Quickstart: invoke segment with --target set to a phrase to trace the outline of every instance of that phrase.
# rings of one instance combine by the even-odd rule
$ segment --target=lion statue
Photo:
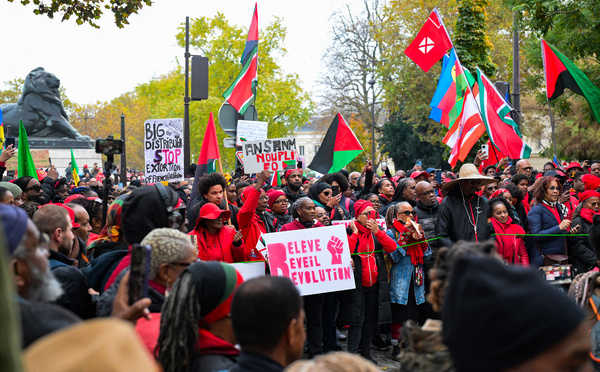
[[[89,136],[83,136],[69,123],[67,114],[62,103],[59,92],[60,80],[53,74],[45,71],[41,66],[30,72],[25,80],[21,96],[17,103],[0,104],[3,117],[4,125],[10,125],[14,128],[19,128],[19,121],[22,120],[29,137],[39,137],[70,138],[78,140],[90,140]]]

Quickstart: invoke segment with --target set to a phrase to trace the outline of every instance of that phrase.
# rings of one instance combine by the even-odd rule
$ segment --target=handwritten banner
[[[305,229],[266,234],[262,235],[267,247],[271,275],[284,276],[290,278],[297,287],[302,295],[308,295],[346,290],[355,288],[354,274],[351,265],[350,251],[344,226],[339,226],[322,227],[310,229],[310,234]]]
[[[333,225],[343,225],[344,227],[345,228],[349,226],[352,221],[356,221],[354,220],[335,220],[330,222]],[[381,218],[380,219],[376,219],[377,224],[385,230],[387,230],[385,219]]]
[[[172,119],[166,119],[146,120],[145,125],[145,178],[147,183],[155,183],[167,181],[173,182],[182,181],[184,177],[183,128],[183,119],[177,118]]]
[[[42,150],[30,150],[31,155],[36,169],[44,168],[48,168],[50,164],[50,158],[48,149],[44,149]],[[18,148],[14,156],[7,161],[6,166],[7,170],[18,170]]]
[[[243,142],[250,141],[258,141],[267,139],[268,127],[268,122],[258,121],[253,121],[239,120],[237,124],[236,139],[236,146],[242,146]]]
[[[266,169],[272,171],[281,171],[287,169],[293,169],[297,168],[296,163],[296,139],[292,137],[284,138],[270,139],[259,141],[252,141],[244,142],[242,148],[244,160],[244,167],[245,173],[257,173]]]

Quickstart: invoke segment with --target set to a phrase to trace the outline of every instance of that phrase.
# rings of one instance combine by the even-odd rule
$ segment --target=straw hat
[[[23,358],[25,372],[72,372],[108,372],[157,371],[161,370],[141,341],[130,323],[116,319],[98,318],[100,319],[89,320],[52,333],[38,340],[25,350]]]
[[[474,164],[466,163],[461,166],[459,173],[460,177],[447,183],[442,187],[442,192],[446,193],[458,185],[459,181],[468,180],[478,180],[481,186],[483,186],[491,183],[498,182],[493,178],[484,176],[480,174],[477,168]]]

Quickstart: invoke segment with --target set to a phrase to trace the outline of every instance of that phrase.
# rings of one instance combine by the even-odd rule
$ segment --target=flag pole
[[[551,125],[552,139],[554,151],[554,155],[558,160],[557,149],[556,141],[555,124],[555,120],[554,120],[549,100],[547,98],[547,101]]]
[[[224,197],[226,204],[226,210],[229,210],[227,195],[227,189],[223,190]],[[221,157],[219,157],[218,160],[219,167],[219,171],[223,176],[223,170],[222,166]],[[228,225],[231,225],[231,216],[228,220]],[[226,186],[227,188],[227,185]]]

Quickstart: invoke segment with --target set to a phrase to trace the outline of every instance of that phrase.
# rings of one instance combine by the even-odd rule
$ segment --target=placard
[[[296,155],[296,139],[293,137],[269,139],[259,141],[248,141],[243,143],[242,149],[244,161],[244,169],[245,173],[258,173],[265,169],[273,172],[297,168]]]
[[[177,118],[167,119],[146,120],[145,125],[145,181],[151,184],[166,181],[175,182],[184,180],[183,126],[183,119]]]
[[[248,141],[253,141],[266,140],[268,131],[268,122],[259,121],[255,121],[239,120],[237,124],[236,139],[236,146],[242,146],[242,143]]]
[[[246,262],[244,263],[234,263],[229,265],[234,267],[242,277],[245,282],[256,277],[265,276],[265,262]]]
[[[29,149],[36,169],[40,169],[41,168],[45,169],[49,167],[50,163],[49,151],[48,149],[38,150],[33,150]],[[6,170],[18,170],[18,149],[17,149],[14,156],[9,159],[6,163]]]
[[[344,227],[345,228],[349,226],[352,221],[356,221],[354,220],[334,220],[330,222],[333,225],[343,225]],[[377,219],[376,220],[376,221],[379,226],[385,230],[387,230],[385,219],[381,218]]]
[[[355,288],[354,274],[351,264],[350,250],[344,226],[336,226],[312,228],[309,233],[306,229],[266,234],[262,235],[267,247],[271,275],[286,276],[292,280],[302,295],[308,295],[346,290]]]

